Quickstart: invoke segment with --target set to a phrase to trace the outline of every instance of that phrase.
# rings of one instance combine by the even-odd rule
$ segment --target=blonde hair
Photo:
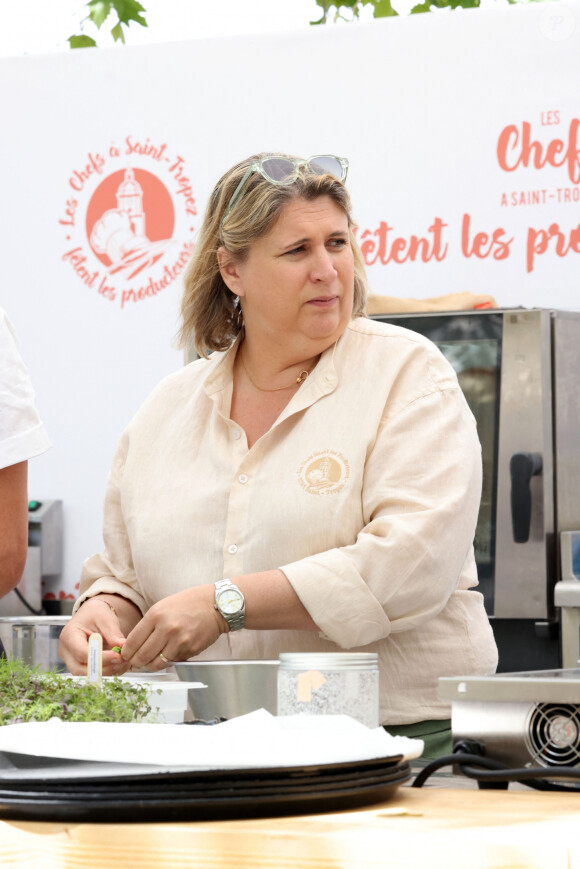
[[[241,195],[222,228],[221,223],[227,207],[241,179],[251,163],[269,155],[261,153],[241,162],[224,174],[217,183],[210,197],[195,249],[184,276],[184,291],[181,304],[182,325],[179,334],[180,346],[187,346],[193,338],[198,353],[203,356],[214,350],[227,350],[244,326],[237,298],[227,287],[220,273],[217,254],[218,248],[222,246],[238,261],[244,261],[254,241],[267,233],[279,217],[286,204],[297,198],[312,200],[327,195],[346,215],[350,232],[350,242],[354,258],[354,296],[352,317],[363,316],[368,288],[362,255],[353,233],[350,197],[343,183],[330,174],[316,175],[302,168],[295,182],[288,185],[273,184],[256,172],[251,174]]]

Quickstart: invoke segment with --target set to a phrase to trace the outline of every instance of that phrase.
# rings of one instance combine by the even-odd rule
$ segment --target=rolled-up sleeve
[[[334,549],[285,565],[281,568],[325,637],[344,648],[353,648],[385,638],[392,633],[411,630],[440,614],[455,590],[477,585],[472,548],[481,493],[481,451],[474,420],[459,386],[446,386],[425,394],[384,415],[375,442],[366,459],[362,494],[365,523],[354,544]]]

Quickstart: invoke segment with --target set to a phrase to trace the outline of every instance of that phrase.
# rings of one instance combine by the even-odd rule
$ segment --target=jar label
[[[320,688],[326,681],[325,677],[318,671],[311,670],[300,674],[297,679],[297,693],[296,697],[299,702],[303,702],[310,703],[312,696],[312,692]]]

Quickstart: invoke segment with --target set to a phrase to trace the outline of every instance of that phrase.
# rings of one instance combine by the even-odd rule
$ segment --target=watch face
[[[235,614],[241,610],[243,605],[243,596],[237,589],[227,588],[219,593],[217,597],[217,605],[222,612],[229,615]]]

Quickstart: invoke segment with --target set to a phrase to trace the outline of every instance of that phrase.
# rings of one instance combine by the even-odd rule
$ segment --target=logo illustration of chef
[[[90,231],[89,242],[92,249],[107,266],[109,274],[124,272],[127,279],[131,279],[143,270],[155,264],[174,243],[170,237],[158,240],[150,240],[146,233],[146,216],[143,206],[144,189],[136,178],[134,170],[128,167],[124,172],[123,178],[116,191],[117,207],[106,210],[95,222]],[[164,206],[172,203],[168,196]],[[169,221],[173,225],[173,213]],[[157,186],[161,183],[155,178]],[[151,175],[143,172],[143,176]]]

